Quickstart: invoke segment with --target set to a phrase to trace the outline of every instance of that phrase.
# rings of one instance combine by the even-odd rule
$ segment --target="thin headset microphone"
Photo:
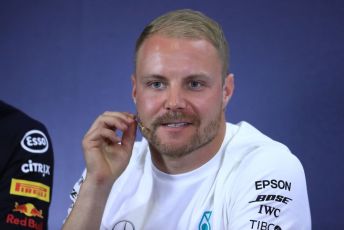
[[[138,115],[137,113],[135,116],[135,118],[134,118],[138,125],[142,133],[145,133],[150,132],[150,129],[146,128],[143,124]]]

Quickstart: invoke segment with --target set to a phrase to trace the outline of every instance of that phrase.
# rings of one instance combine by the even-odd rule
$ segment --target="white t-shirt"
[[[271,230],[289,229],[306,230],[311,229],[311,221],[305,177],[301,163],[289,150],[286,146],[267,137],[246,122],[242,122],[237,125],[227,123],[225,138],[218,153],[208,162],[197,169],[183,174],[171,175],[159,171],[151,162],[151,157],[147,141],[135,142],[132,157],[127,168],[114,184],[108,198],[102,219],[101,229],[170,230],[182,230],[186,229],[199,230],[237,230],[248,229]],[[86,173],[85,171],[80,181],[75,184],[71,197],[73,204]]]

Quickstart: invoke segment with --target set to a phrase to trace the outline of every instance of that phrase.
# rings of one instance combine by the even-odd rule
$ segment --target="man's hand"
[[[109,193],[114,182],[123,172],[129,163],[135,139],[136,129],[136,122],[133,115],[128,113],[114,112],[106,112],[97,118],[83,139],[83,146],[86,163],[87,171],[86,179],[82,185],[75,204],[70,214],[63,227],[64,230],[91,230],[100,228],[102,215],[104,210]],[[123,132],[122,138],[116,134],[116,129]]]
[[[87,169],[87,174],[86,178],[96,184],[103,185],[112,185],[115,180],[120,176],[127,166],[131,156],[136,134],[136,122],[134,119],[134,115],[128,113],[118,112],[105,112],[97,118],[83,139],[83,147]],[[116,134],[116,130],[122,131],[123,135],[121,137]]]

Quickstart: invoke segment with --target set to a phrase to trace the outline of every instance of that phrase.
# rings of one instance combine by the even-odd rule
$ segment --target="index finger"
[[[97,118],[94,122],[90,128],[88,132],[92,131],[100,126],[105,126],[117,129],[117,128],[123,131],[127,129],[129,124],[133,122],[134,121],[132,117],[133,116],[128,113],[120,112],[112,112],[106,111]]]
[[[136,135],[137,124],[136,122],[132,122],[131,124],[130,122],[128,129],[123,132],[122,140],[121,143],[124,148],[126,148],[126,150],[131,152],[135,141]]]

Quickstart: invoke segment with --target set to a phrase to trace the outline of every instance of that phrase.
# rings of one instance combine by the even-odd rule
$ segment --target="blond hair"
[[[168,37],[198,39],[204,39],[210,42],[216,49],[222,62],[222,76],[223,81],[227,75],[229,59],[229,47],[222,29],[217,22],[200,12],[188,9],[183,9],[166,13],[155,19],[146,26],[137,40],[135,50],[135,65],[136,67],[137,55],[139,50],[145,40],[155,34],[160,34]]]

